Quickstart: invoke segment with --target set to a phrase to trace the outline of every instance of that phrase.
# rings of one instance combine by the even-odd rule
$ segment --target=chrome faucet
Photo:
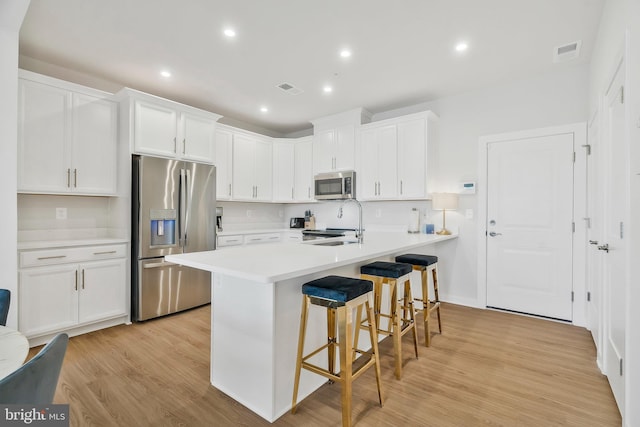
[[[363,216],[361,203],[355,199],[347,199],[342,203],[350,202],[354,202],[357,204],[359,212],[358,225],[358,229],[356,232],[356,236],[358,239],[358,243],[362,244],[363,240],[363,222],[362,218]],[[340,206],[337,217],[342,219],[343,211],[343,206]]]

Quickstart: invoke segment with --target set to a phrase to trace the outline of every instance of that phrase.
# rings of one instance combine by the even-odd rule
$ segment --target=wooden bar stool
[[[292,414],[296,411],[299,381],[302,368],[326,377],[333,381],[341,383],[342,419],[342,426],[351,426],[351,410],[352,382],[371,366],[375,366],[379,403],[383,405],[376,324],[373,308],[373,286],[370,281],[338,276],[329,276],[302,284],[303,297],[292,405]],[[309,306],[311,304],[327,307],[327,331],[328,339],[326,344],[304,356],[304,345]],[[372,349],[368,352],[358,349],[353,340],[354,329],[353,314],[354,307],[360,314],[363,305],[365,306]],[[326,349],[328,354],[328,370],[306,361]],[[368,360],[354,371],[353,366],[356,353],[369,356]],[[337,345],[339,352],[339,374],[335,370],[335,349]],[[360,335],[357,328],[355,336]],[[336,325],[338,336],[336,340]]]
[[[430,322],[431,313],[435,310],[437,312],[438,326],[439,333],[442,334],[440,307],[440,303],[438,285],[438,256],[415,254],[406,254],[395,257],[395,261],[412,264],[414,270],[421,270],[422,292],[422,298],[417,298],[416,301],[421,301],[423,305],[422,309],[423,313],[425,340],[425,346],[429,347],[431,343]],[[434,300],[429,300],[428,275],[429,270],[432,274],[434,294]]]
[[[410,274],[413,267],[409,264],[378,261],[360,267],[361,278],[372,281],[374,285],[375,310],[375,317],[378,333],[393,337],[395,364],[395,375],[398,380],[402,377],[402,362],[401,337],[407,333],[412,331],[416,360],[418,356],[417,335],[414,304],[410,284]],[[382,312],[382,299],[383,285],[389,285],[390,310],[388,314]],[[398,297],[398,283],[404,283],[404,295],[401,303]],[[381,316],[389,320],[388,328],[382,328],[380,321]],[[363,326],[358,318],[359,326]]]

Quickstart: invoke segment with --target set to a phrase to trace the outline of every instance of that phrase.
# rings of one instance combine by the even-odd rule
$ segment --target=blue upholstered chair
[[[6,326],[6,324],[10,303],[11,292],[6,289],[0,289],[0,325]]]
[[[433,255],[411,254],[405,254],[395,257],[396,262],[408,263],[412,265],[413,269],[421,272],[422,290],[422,298],[415,298],[422,303],[422,308],[424,325],[425,341],[425,346],[430,346],[431,342],[431,335],[430,320],[432,311],[436,311],[437,315],[439,333],[442,333],[438,279],[438,257]],[[434,295],[434,299],[429,298],[428,273],[431,272],[432,276]]]
[[[414,305],[410,283],[410,275],[412,268],[411,264],[378,261],[360,266],[361,279],[372,281],[374,290],[374,310],[378,334],[393,336],[395,367],[395,377],[400,380],[402,376],[402,354],[401,337],[412,331],[413,341],[416,359],[418,358],[417,334]],[[384,285],[388,286],[389,298],[389,309],[387,312],[382,306],[383,293]],[[402,300],[398,296],[398,289],[401,284],[404,284]],[[388,321],[387,325],[381,324],[381,317]]]
[[[375,367],[379,401],[382,407],[383,402],[378,345],[373,308],[373,296],[371,281],[339,276],[328,276],[302,284],[303,295],[298,349],[292,403],[292,413],[296,412],[298,391],[301,369],[303,368],[341,384],[342,418],[343,427],[352,426],[351,411],[351,403],[352,381],[371,366]],[[304,348],[308,315],[310,304],[327,308],[327,343],[305,355]],[[365,307],[369,336],[372,348],[370,351],[359,350],[354,342],[354,330],[352,320],[352,310],[356,309],[358,320]],[[327,368],[320,367],[307,360],[326,348],[327,352]],[[354,369],[353,362],[360,353],[367,362]],[[339,351],[339,372],[336,372],[335,348]],[[359,329],[355,329],[355,336],[359,335]]]
[[[62,333],[56,336],[35,356],[11,374],[0,380],[0,403],[5,404],[52,404],[64,356],[66,352],[68,341],[68,334]]]

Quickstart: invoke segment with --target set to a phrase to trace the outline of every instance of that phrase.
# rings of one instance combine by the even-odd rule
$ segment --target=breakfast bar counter
[[[359,266],[377,260],[393,260],[396,255],[407,253],[434,254],[433,244],[458,237],[395,232],[365,232],[363,243],[354,243],[325,246],[323,241],[310,243],[277,243],[235,247],[222,250],[165,256],[167,261],[212,272],[211,369],[211,384],[272,423],[290,409],[292,395],[301,305],[301,285],[311,280],[332,274],[359,278]],[[313,348],[326,341],[326,324],[324,312],[319,308],[310,312],[305,348]],[[304,371],[300,378],[299,401],[327,382],[325,378]]]

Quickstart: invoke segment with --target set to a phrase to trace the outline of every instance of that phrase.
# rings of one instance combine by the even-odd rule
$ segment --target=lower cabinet
[[[62,331],[97,322],[127,315],[127,274],[126,245],[112,245],[107,247],[101,246],[31,251],[20,252],[19,291],[18,301],[19,307],[19,330],[29,338]]]

